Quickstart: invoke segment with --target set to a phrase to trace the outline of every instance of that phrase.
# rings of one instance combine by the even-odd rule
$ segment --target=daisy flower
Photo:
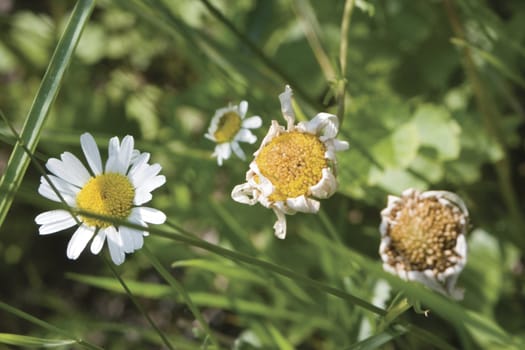
[[[397,275],[404,280],[417,281],[437,291],[454,299],[462,299],[463,291],[454,287],[459,275],[466,263],[467,257],[466,233],[469,220],[469,213],[462,199],[454,193],[443,191],[434,191],[420,192],[413,189],[406,189],[400,197],[388,196],[388,206],[381,212],[382,220],[380,227],[381,237],[379,252],[383,262],[384,270]]]
[[[227,107],[216,110],[208,130],[205,137],[217,143],[215,150],[212,156],[217,158],[218,165],[222,166],[223,161],[230,158],[232,151],[241,159],[245,160],[245,155],[238,142],[245,142],[251,144],[256,143],[257,137],[248,129],[254,129],[259,128],[262,124],[262,119],[258,116],[254,116],[245,119],[248,107],[248,101],[243,101],[238,105],[230,105]]]
[[[74,213],[76,209],[104,216],[109,216],[143,226],[149,224],[163,224],[166,219],[165,214],[157,209],[141,206],[152,199],[151,192],[165,183],[165,177],[158,174],[162,167],[158,164],[148,165],[150,154],[134,150],[134,140],[132,136],[125,136],[120,144],[118,137],[110,138],[107,158],[104,168],[96,142],[90,133],[84,133],[80,138],[82,149],[88,164],[88,168],[72,153],[64,152],[59,159],[52,158],[47,161],[46,166],[51,173],[48,178],[60,195],[59,196],[43,175],[38,191],[41,195],[53,201],[61,202],[61,196]],[[90,251],[98,255],[107,239],[110,255],[114,263],[120,265],[125,261],[125,253],[131,253],[143,247],[143,236],[147,236],[148,232],[123,226],[116,226],[110,222],[81,215],[73,216],[69,210],[58,209],[41,213],[35,219],[41,235],[52,234],[79,225],[69,242],[67,249],[67,257],[76,260],[91,240]]]
[[[232,198],[238,202],[253,205],[257,202],[268,208],[272,208],[278,218],[274,226],[275,234],[278,238],[284,239],[286,235],[286,214],[292,215],[298,212],[315,213],[319,211],[319,199],[328,198],[336,191],[337,183],[335,175],[336,157],[336,151],[346,150],[349,143],[335,139],[339,126],[338,120],[335,115],[326,113],[319,113],[311,121],[294,124],[295,116],[292,106],[292,89],[288,85],[279,97],[283,116],[287,123],[286,129],[273,119],[271,126],[260,147],[254,154],[254,159],[250,164],[246,176],[246,183],[238,185],[232,190]]]

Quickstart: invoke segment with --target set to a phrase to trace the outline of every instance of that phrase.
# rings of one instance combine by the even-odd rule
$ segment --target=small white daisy
[[[338,132],[339,124],[336,115],[325,113],[319,113],[312,120],[294,125],[295,117],[292,105],[292,89],[287,85],[285,91],[279,95],[283,117],[287,122],[286,129],[274,120],[260,147],[254,154],[254,159],[250,164],[246,177],[246,183],[235,186],[232,192],[232,199],[241,203],[252,205],[258,202],[265,207],[273,209],[277,217],[277,221],[274,226],[275,234],[278,238],[284,239],[286,235],[286,221],[285,214],[292,215],[297,212],[312,213],[318,212],[320,203],[316,199],[328,198],[336,192],[337,182],[335,175],[336,159],[336,152],[348,149],[348,143],[335,138]]]
[[[163,224],[166,219],[165,214],[157,209],[141,206],[152,199],[151,192],[165,183],[166,179],[163,175],[158,175],[161,169],[159,164],[148,165],[150,154],[134,150],[134,140],[132,136],[125,136],[121,144],[116,136],[109,140],[108,157],[104,168],[99,151],[92,134],[84,133],[80,138],[82,150],[89,165],[88,170],[76,156],[68,152],[63,152],[60,159],[50,158],[45,165],[51,173],[48,177],[65,201],[73,210],[77,209],[103,216],[109,216],[143,226],[149,224]],[[111,222],[80,215],[74,216],[67,210],[58,209],[41,213],[35,219],[41,235],[53,234],[81,223],[71,238],[67,247],[67,257],[76,260],[93,237],[90,249],[93,254],[98,254],[107,240],[111,257],[114,263],[120,265],[125,261],[125,253],[131,253],[143,247],[143,236],[147,236],[148,232],[122,226],[115,227]],[[43,175],[38,191],[43,196],[58,203],[62,201]]]
[[[469,219],[469,213],[464,203],[460,197],[453,193],[445,191],[434,191],[420,192],[413,189],[404,190],[401,197],[388,196],[388,206],[381,212],[382,220],[380,227],[381,237],[379,252],[383,262],[384,270],[397,275],[402,279],[419,282],[433,289],[454,299],[462,299],[463,291],[455,287],[456,282],[467,261],[467,252],[466,235]]]
[[[230,158],[232,151],[241,159],[245,160],[245,155],[238,142],[245,142],[251,144],[256,143],[257,137],[248,129],[254,129],[259,128],[262,124],[262,119],[258,116],[254,116],[245,119],[248,107],[248,101],[243,101],[238,105],[230,105],[227,107],[216,110],[207,133],[206,132],[205,137],[217,143],[215,150],[212,156],[217,158],[218,165],[222,166],[223,161]]]

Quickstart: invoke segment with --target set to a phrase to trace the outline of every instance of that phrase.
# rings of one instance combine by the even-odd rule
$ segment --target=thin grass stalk
[[[186,304],[190,309],[193,314],[212,343],[217,349],[221,349],[218,341],[213,334],[206,321],[202,315],[200,311],[192,301],[190,296],[182,284],[173,277],[166,269],[149,249],[146,245],[142,249],[144,254],[148,259],[154,268],[171,287],[177,293],[181,295]]]
[[[124,281],[120,276],[113,265],[108,260],[104,255],[104,261],[123,288],[128,296],[139,311],[146,319],[151,326],[159,336],[164,344],[166,345],[168,349],[173,350],[175,349],[164,334],[158,327],[132,293],[127,285]]]

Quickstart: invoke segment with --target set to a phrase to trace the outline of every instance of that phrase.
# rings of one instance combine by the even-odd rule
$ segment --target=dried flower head
[[[388,196],[388,206],[381,212],[382,220],[380,227],[382,237],[379,252],[383,261],[383,268],[387,271],[397,275],[406,280],[418,281],[437,291],[456,299],[462,299],[463,291],[455,288],[456,281],[467,260],[466,234],[469,218],[468,210],[460,197],[453,193],[444,191],[435,191],[419,192],[413,189],[404,190],[401,197]]]
[[[260,147],[254,154],[255,158],[250,164],[246,177],[246,183],[236,186],[232,192],[232,198],[239,202],[252,205],[258,202],[264,206],[273,209],[278,219],[274,226],[276,237],[283,239],[286,235],[286,223],[285,214],[291,215],[297,212],[316,213],[319,209],[319,202],[315,199],[328,198],[335,192],[337,185],[335,174],[336,159],[335,152],[348,149],[348,143],[335,139],[339,126],[337,116],[326,113],[319,113],[311,121],[294,124],[295,116],[292,106],[292,90],[287,85],[285,91],[279,96],[283,115],[288,124],[286,129],[273,119],[271,126]]]

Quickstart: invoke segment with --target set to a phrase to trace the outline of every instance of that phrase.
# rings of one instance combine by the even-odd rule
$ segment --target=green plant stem
[[[324,75],[327,82],[334,82],[336,79],[336,73],[327,55],[315,30],[317,27],[315,18],[309,4],[303,0],[295,0],[294,3],[297,15],[302,26],[305,36]]]
[[[87,23],[94,6],[94,0],[79,0],[74,7],[69,21],[52,57],[24,124],[21,134],[21,142],[17,142],[8,162],[4,175],[0,182],[0,188],[9,188],[0,197],[0,227],[4,221],[14,198],[14,194],[18,189],[29,164],[30,158],[22,145],[25,145],[32,155],[35,151],[41,131],[50,109],[56,97],[68,66],[73,56],[74,51],[79,40],[83,29]]]
[[[498,126],[498,121],[501,120],[501,116],[495,105],[491,95],[485,86],[473,60],[469,46],[465,45],[462,50],[463,56],[463,64],[466,72],[467,78],[471,83],[478,108],[483,118],[484,126],[488,134],[502,149],[506,149],[504,136]],[[520,247],[523,251],[525,248],[525,237],[523,233],[525,230],[525,224],[516,195],[516,191],[512,183],[509,159],[505,152],[503,158],[494,164],[503,200],[513,219],[516,228],[513,232],[513,239]],[[453,1],[449,0],[444,0],[444,6],[452,28],[456,36],[461,40],[466,42],[466,36],[460,19],[458,15]]]
[[[351,18],[354,6],[354,0],[346,0],[343,12],[341,27],[339,57],[341,76],[337,83],[336,90],[337,88],[337,98],[338,104],[337,115],[341,125],[343,122],[345,113],[345,100],[347,84],[346,78],[348,43],[348,35]]]
[[[147,320],[151,326],[157,333],[161,339],[168,349],[173,350],[174,348],[169,341],[162,331],[157,326],[132,293],[127,285],[124,281],[120,276],[110,261],[104,256],[104,260],[106,264],[110,269],[113,274],[118,281],[126,292],[128,296],[139,311]]]
[[[199,310],[192,301],[190,296],[187,292],[183,285],[172,276],[164,267],[147,246],[142,247],[142,251],[156,270],[162,277],[173,289],[176,293],[180,294],[191,311],[213,344],[214,344],[218,350],[220,347],[219,343],[216,338],[215,338],[206,321]]]

